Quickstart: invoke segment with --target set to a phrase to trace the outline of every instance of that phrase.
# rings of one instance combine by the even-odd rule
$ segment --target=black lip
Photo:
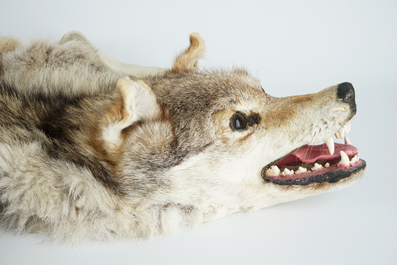
[[[311,177],[299,179],[281,180],[277,179],[273,179],[265,175],[266,167],[262,170],[261,175],[265,181],[272,182],[279,185],[300,185],[305,186],[314,183],[335,183],[341,180],[349,177],[365,169],[366,168],[366,164],[365,160],[360,159],[360,164],[354,167],[345,169],[340,169],[327,172],[321,175],[316,175]]]

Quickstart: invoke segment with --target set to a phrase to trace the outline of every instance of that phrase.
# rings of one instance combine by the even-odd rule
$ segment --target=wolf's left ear
[[[187,50],[182,53],[178,56],[174,62],[173,67],[170,71],[177,72],[188,72],[197,70],[198,65],[197,61],[203,56],[205,49],[205,45],[203,40],[198,33],[192,33],[190,36],[190,45]]]
[[[150,87],[142,80],[133,80],[127,77],[118,80],[116,89],[120,97],[108,110],[103,120],[102,131],[102,138],[104,142],[104,149],[109,152],[114,152],[118,150],[122,144],[123,140],[122,131],[136,122],[141,120],[150,119],[154,119],[160,115],[160,108],[158,104],[154,93]]]

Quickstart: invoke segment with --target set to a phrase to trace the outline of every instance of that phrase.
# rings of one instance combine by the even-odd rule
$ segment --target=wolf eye
[[[240,112],[235,112],[231,118],[230,123],[230,127],[233,131],[236,130],[243,130],[247,129],[247,118],[245,114]]]

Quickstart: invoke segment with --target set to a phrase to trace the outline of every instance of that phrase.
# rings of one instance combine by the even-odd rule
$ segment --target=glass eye
[[[235,112],[231,118],[230,123],[230,127],[233,131],[236,130],[243,130],[247,129],[247,117],[244,113],[238,112]]]

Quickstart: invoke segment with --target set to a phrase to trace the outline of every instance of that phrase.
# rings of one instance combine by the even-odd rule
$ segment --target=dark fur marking
[[[261,116],[257,113],[254,113],[248,116],[248,125],[250,126],[257,125],[259,124],[261,120]]]
[[[15,125],[20,126],[28,130],[41,130],[47,137],[47,141],[43,142],[43,149],[51,158],[59,160],[64,160],[90,170],[95,178],[107,188],[116,193],[120,193],[120,183],[117,182],[106,167],[99,161],[95,157],[91,157],[80,150],[78,145],[69,135],[79,128],[71,124],[67,118],[67,109],[71,107],[78,108],[83,97],[70,97],[60,93],[49,96],[41,93],[37,93],[26,95],[18,92],[12,87],[0,84],[0,95],[8,97],[10,102],[14,107],[8,107],[6,103],[2,101],[0,96],[0,123],[3,125]],[[6,122],[10,119],[14,120],[11,122]]]
[[[56,139],[52,139],[51,144],[45,145],[44,144],[43,148],[51,158],[58,160],[62,160],[70,162],[80,167],[89,169],[93,175],[95,179],[99,181],[104,186],[112,191],[117,194],[121,191],[119,182],[115,181],[109,170],[101,163],[94,158],[83,154],[78,150],[70,143]]]
[[[187,146],[183,143],[174,135],[174,139],[169,143],[169,152],[162,154],[157,153],[149,154],[148,155],[154,158],[158,158],[155,160],[148,160],[144,157],[136,157],[137,162],[135,168],[147,172],[156,172],[169,169],[180,164],[187,158],[196,154],[200,153],[212,144],[212,142],[208,143],[203,146],[192,148],[189,146]],[[143,149],[142,152],[146,152]]]

